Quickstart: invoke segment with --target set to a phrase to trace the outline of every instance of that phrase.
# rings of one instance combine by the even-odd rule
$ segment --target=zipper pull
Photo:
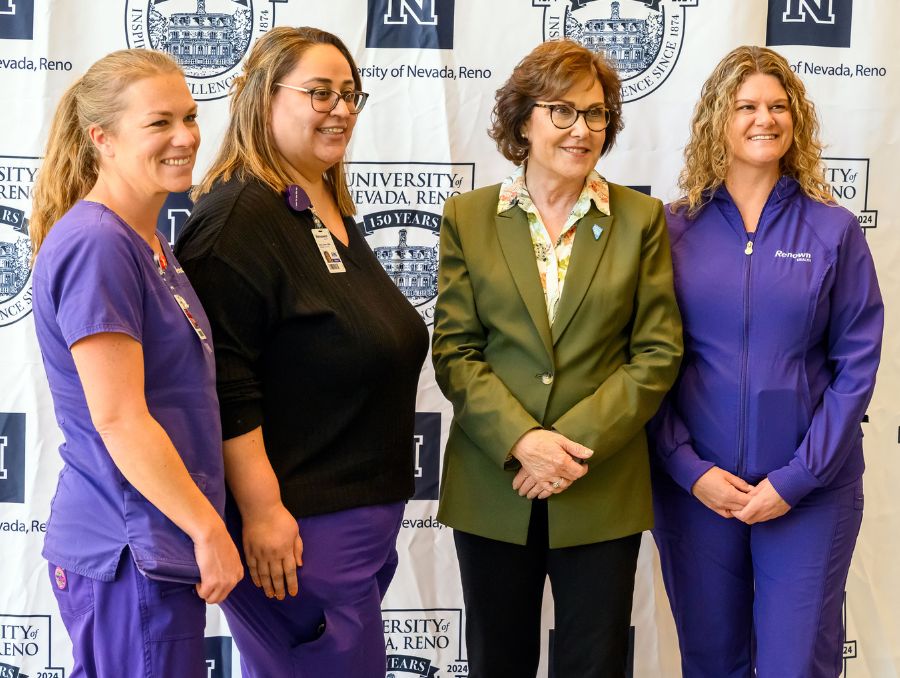
[[[748,240],[744,251],[745,255],[752,255],[753,251],[753,242],[752,240]]]

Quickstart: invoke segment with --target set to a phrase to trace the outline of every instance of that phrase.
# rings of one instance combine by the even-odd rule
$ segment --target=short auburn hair
[[[489,136],[494,140],[503,156],[518,166],[524,162],[529,152],[529,142],[522,134],[522,129],[537,100],[556,100],[580,82],[588,78],[596,79],[603,89],[606,107],[611,113],[600,155],[605,155],[614,144],[617,136],[624,126],[622,116],[621,81],[615,69],[601,54],[592,52],[574,41],[565,39],[541,43],[519,62],[506,82],[496,93]]]

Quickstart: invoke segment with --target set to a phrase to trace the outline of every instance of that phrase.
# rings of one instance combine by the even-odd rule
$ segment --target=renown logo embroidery
[[[831,47],[851,47],[852,0],[768,0],[767,34],[766,45],[809,45]]]
[[[793,252],[788,252],[778,249],[775,253],[775,258],[787,258],[795,261],[806,262],[812,262],[811,252],[801,252],[797,253]]]

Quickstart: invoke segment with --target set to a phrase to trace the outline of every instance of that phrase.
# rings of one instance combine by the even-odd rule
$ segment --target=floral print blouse
[[[538,211],[531,200],[525,182],[525,164],[518,167],[501,185],[497,210],[498,214],[517,206],[526,213],[549,318],[551,326],[555,319],[570,261],[577,223],[587,212],[592,200],[601,213],[610,215],[608,182],[594,169],[588,176],[581,193],[563,227],[557,242],[553,243]]]

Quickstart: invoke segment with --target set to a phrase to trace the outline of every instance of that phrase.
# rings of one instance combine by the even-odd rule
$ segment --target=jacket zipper
[[[746,255],[744,271],[743,306],[743,331],[741,357],[740,390],[741,394],[740,407],[738,453],[737,475],[742,478],[746,475],[746,432],[747,410],[747,371],[749,359],[750,288],[750,275],[752,266],[753,240],[748,233],[744,254]]]

